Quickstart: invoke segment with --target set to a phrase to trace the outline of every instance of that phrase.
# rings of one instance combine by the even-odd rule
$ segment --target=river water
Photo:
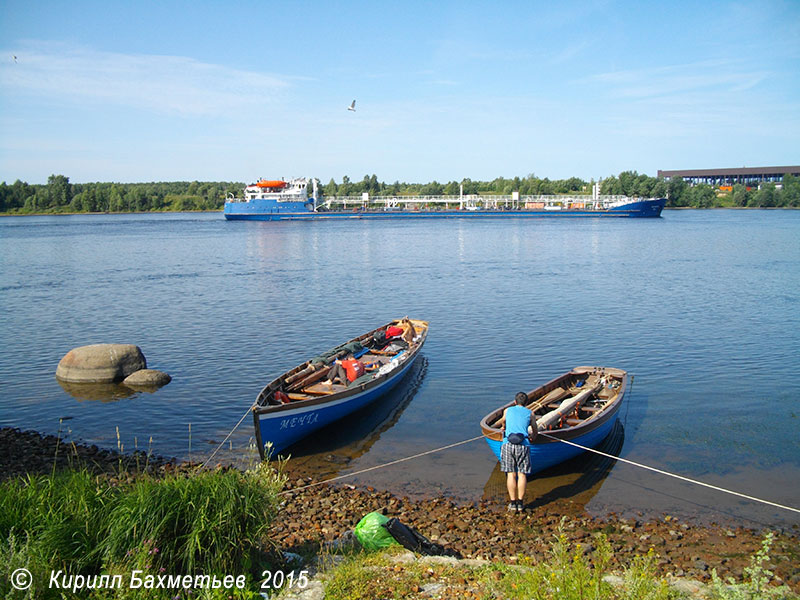
[[[346,425],[323,431],[296,453],[295,461],[322,476],[342,475],[480,435],[479,419],[494,407],[580,364],[622,367],[636,377],[609,449],[624,458],[782,504],[800,506],[800,394],[792,379],[800,366],[800,211],[716,210],[712,211],[666,211],[661,219],[529,219],[296,223],[226,222],[219,213],[18,217],[0,218],[0,425],[32,429],[114,449],[120,444],[179,458],[205,459],[233,428],[266,382],[305,359],[404,314],[430,321],[430,333],[421,358],[396,392]],[[570,498],[595,514],[675,514],[700,519],[775,526],[800,525],[799,515],[672,479],[623,464],[586,456],[536,478],[529,488],[530,499]],[[504,485],[489,447],[481,440],[353,477],[351,481],[413,496],[445,495],[466,500],[504,496]],[[66,390],[53,377],[58,360],[72,347],[101,342],[135,343],[143,349],[150,367],[170,372],[174,381],[155,393]],[[252,421],[248,416],[214,459],[252,461]]]

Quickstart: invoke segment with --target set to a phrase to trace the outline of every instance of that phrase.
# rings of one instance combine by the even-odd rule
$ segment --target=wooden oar
[[[525,408],[529,409],[532,413],[549,403],[561,400],[568,392],[561,387],[557,387],[540,399],[529,405],[525,405]],[[502,415],[494,426],[501,429],[503,428],[505,421],[505,415]]]
[[[284,381],[286,385],[288,385],[297,380],[315,371],[317,366],[314,364],[310,364],[310,365],[294,374],[286,377]]]
[[[327,375],[333,367],[331,366],[326,366],[287,387],[287,391],[296,391],[308,386],[318,381]]]

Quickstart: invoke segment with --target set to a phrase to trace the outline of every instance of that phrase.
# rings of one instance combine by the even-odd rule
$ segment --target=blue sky
[[[358,180],[373,172],[382,181],[422,182],[521,176],[602,178],[628,169],[656,176],[657,169],[673,169],[800,164],[800,2],[483,2],[152,2],[2,0],[0,4],[0,180],[44,183],[50,174],[65,174],[74,182],[102,181],[249,180],[299,176]],[[357,112],[345,110],[355,97]]]

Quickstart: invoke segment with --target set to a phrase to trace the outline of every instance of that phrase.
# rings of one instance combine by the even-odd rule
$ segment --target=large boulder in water
[[[152,369],[143,369],[133,373],[123,380],[123,385],[136,389],[144,389],[145,391],[165,385],[171,381],[171,376],[164,372]]]
[[[131,374],[147,367],[145,358],[140,348],[130,344],[95,344],[72,349],[60,360],[56,372],[56,377],[63,381],[78,383],[108,383],[123,380]]]

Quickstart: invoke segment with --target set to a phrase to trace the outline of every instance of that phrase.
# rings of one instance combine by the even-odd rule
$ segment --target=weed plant
[[[474,567],[444,562],[397,561],[392,556],[405,550],[392,547],[372,554],[346,547],[339,563],[326,571],[325,600],[373,600],[377,598],[419,598],[424,597],[547,600],[673,600],[685,597],[656,575],[656,554],[652,549],[644,555],[634,556],[620,577],[609,577],[612,550],[604,533],[596,533],[593,540],[591,562],[585,548],[579,544],[571,546],[561,528],[553,540],[547,561],[536,563],[528,557],[520,556],[516,565],[496,564]],[[760,550],[752,557],[750,567],[745,570],[745,583],[735,584],[731,579],[726,586],[713,572],[713,582],[703,597],[716,600],[799,600],[787,586],[773,587],[769,585],[773,574],[763,566],[768,562],[773,535],[769,532],[765,537]],[[330,557],[324,557],[323,563],[336,564]]]
[[[621,585],[613,586],[606,582],[612,551],[607,538],[601,533],[594,535],[593,567],[584,548],[579,544],[571,547],[563,532],[559,532],[552,544],[548,561],[539,564],[526,557],[520,557],[517,565],[491,564],[480,567],[468,567],[451,564],[427,563],[418,561],[401,563],[392,560],[392,555],[403,550],[388,549],[376,554],[349,555],[327,575],[324,598],[332,600],[373,600],[377,598],[416,598],[432,596],[450,597],[543,600],[668,600],[682,597],[655,575],[655,557],[653,553],[634,558],[620,579]]]
[[[730,577],[725,583],[717,576],[716,569],[712,569],[712,599],[717,600],[769,600],[796,599],[797,595],[793,594],[787,586],[775,587],[769,587],[769,583],[773,575],[771,571],[767,570],[765,565],[769,560],[769,552],[775,537],[772,532],[768,532],[762,541],[760,549],[751,557],[749,566],[743,570],[745,579],[742,583],[737,583]]]
[[[655,574],[655,556],[652,552],[645,556],[636,556],[625,570],[620,587],[614,587],[605,580],[613,551],[604,533],[596,533],[594,539],[593,567],[584,548],[580,543],[571,548],[565,534],[560,529],[551,545],[550,560],[545,563],[533,564],[524,556],[520,561],[521,568],[507,567],[502,569],[503,577],[489,586],[499,598],[529,598],[533,600],[667,600],[680,597],[677,593],[671,591],[665,581],[658,579]]]

